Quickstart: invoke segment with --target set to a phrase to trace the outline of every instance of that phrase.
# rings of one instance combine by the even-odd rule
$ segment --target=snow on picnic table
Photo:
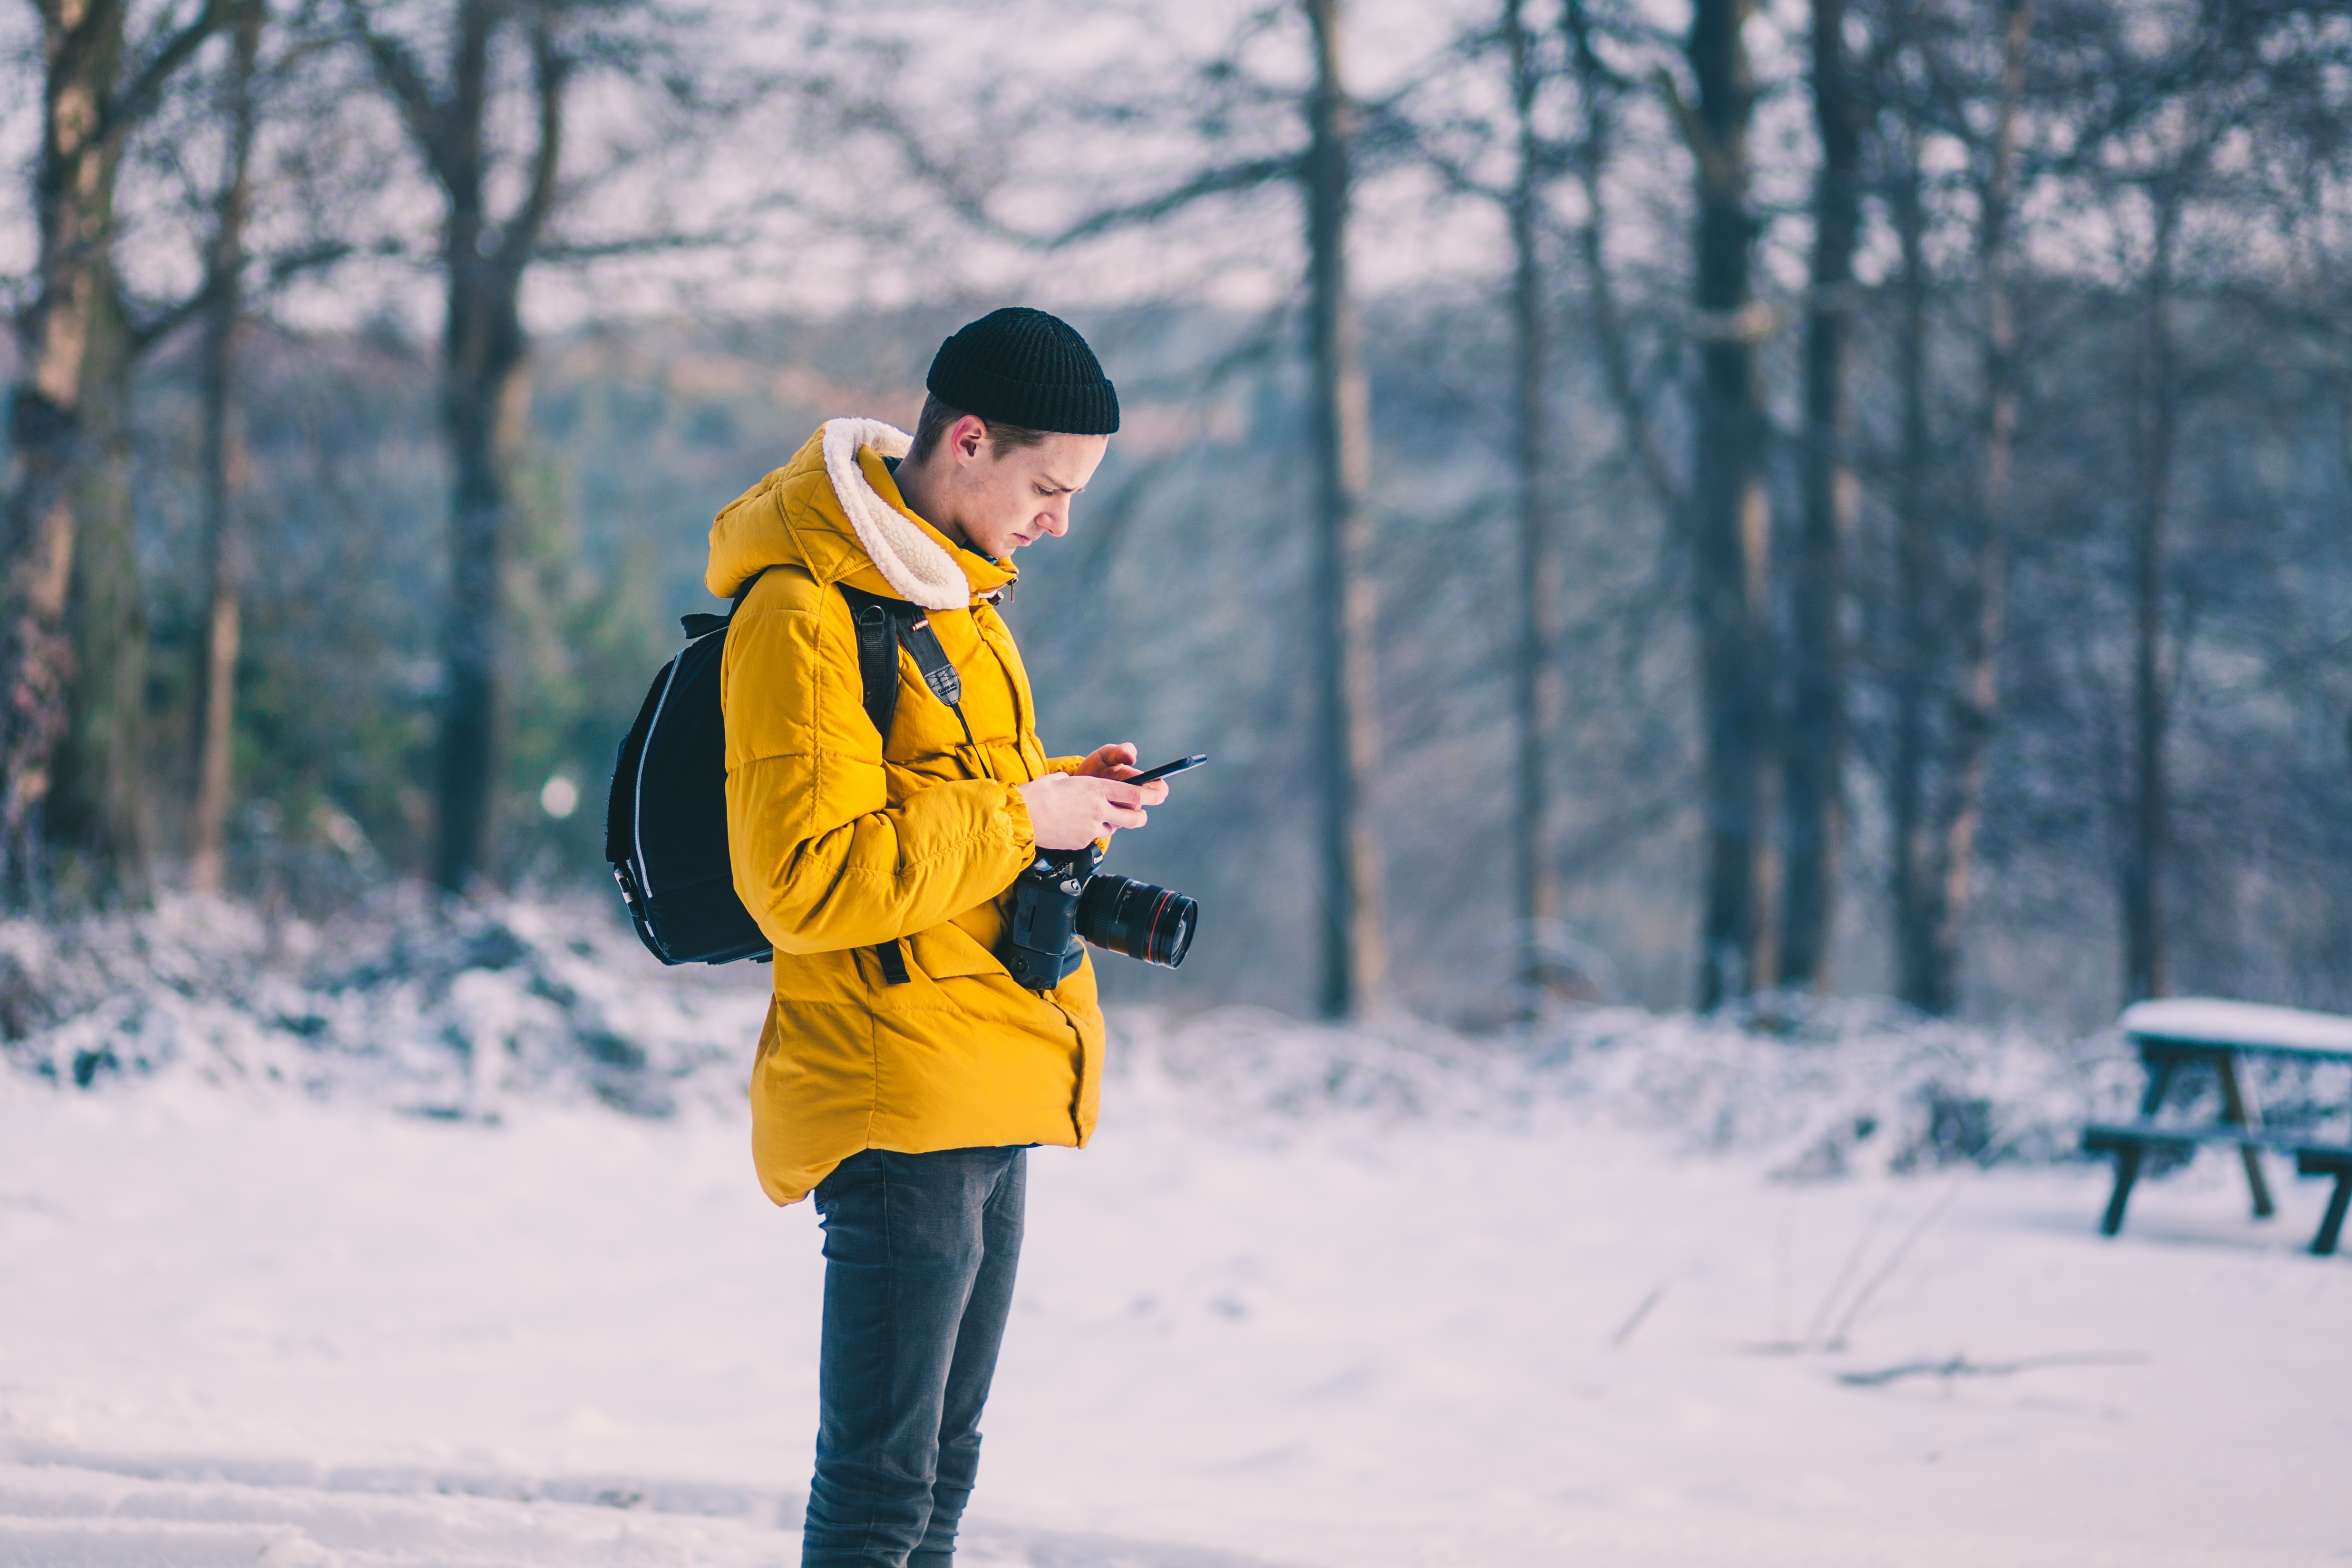
[[[2173,1040],[2321,1053],[2352,1054],[2352,1016],[2218,998],[2183,997],[2141,1002],[2125,1009],[2118,1026],[2128,1034]]]
[[[1236,1118],[1191,1079],[1141,1063],[1113,1079],[1096,1148],[1034,1154],[1029,1237],[964,1561],[976,1568],[1238,1568],[1238,1564],[2017,1565],[2314,1564],[2352,1559],[2343,1461],[2352,1451],[2352,1266],[2302,1254],[2323,1189],[2285,1181],[2282,1216],[2257,1226],[2222,1160],[2146,1189],[2118,1241],[2093,1234],[2105,1177],[2084,1164],[1776,1182],[1754,1153],[1707,1155],[1560,1107],[1482,1116]],[[752,1185],[740,1109],[640,1120],[590,1107],[509,1102],[498,1126],[219,1089],[180,1078],[96,1094],[0,1082],[0,1563],[151,1568],[202,1564],[790,1564],[811,1447],[822,1265],[810,1209],[773,1210]]]

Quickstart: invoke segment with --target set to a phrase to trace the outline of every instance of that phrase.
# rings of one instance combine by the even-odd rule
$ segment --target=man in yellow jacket
[[[1168,786],[1118,782],[1137,772],[1131,745],[1050,759],[1037,739],[1028,679],[996,601],[1014,583],[1013,551],[1062,533],[1120,421],[1115,390],[1080,335],[1045,312],[1011,308],[966,325],[938,351],[915,437],[871,420],[829,420],[791,461],[722,510],[713,525],[707,587],[724,599],[752,584],[730,621],[722,664],[729,832],[735,889],[774,946],[773,996],[751,1083],[755,1163],[764,1189],[780,1205],[814,1193],[827,1258],[817,1455],[803,1536],[803,1568],[947,1568],[978,1465],[979,1426],[1011,1300],[1023,1225],[1026,1147],[1085,1144],[1096,1119],[1104,1029],[1088,964],[1045,993],[1024,989],[998,959],[1013,882],[1045,850],[1076,849],[1144,820]],[[869,718],[848,591],[919,605],[961,679],[957,708],[938,698],[904,652],[887,735]]]

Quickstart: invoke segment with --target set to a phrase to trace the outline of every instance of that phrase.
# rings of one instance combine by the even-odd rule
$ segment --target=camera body
[[[1052,989],[1080,965],[1087,942],[1171,969],[1182,963],[1197,922],[1197,902],[1187,896],[1127,879],[1096,874],[1102,854],[1097,845],[1073,851],[1043,851],[1015,882],[1013,910],[999,956],[1020,984],[1040,992]]]

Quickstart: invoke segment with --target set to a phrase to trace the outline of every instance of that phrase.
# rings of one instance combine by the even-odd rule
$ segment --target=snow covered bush
[[[1335,1117],[1386,1121],[1591,1119],[1657,1131],[1693,1151],[1761,1155],[1789,1177],[1830,1177],[1856,1169],[1899,1171],[1957,1163],[2046,1162],[2072,1157],[2086,1114],[2120,1110],[2138,1088],[2138,1068],[2116,1035],[2059,1044],[2028,1034],[1929,1019],[1885,1001],[1776,998],[1708,1016],[1616,1007],[1571,1008],[1520,1032],[1469,1037],[1404,1017],[1348,1027],[1309,1025],[1255,1008],[1221,1008],[1179,1020],[1143,1009],[1115,1016],[1113,1072],[1132,1079],[1157,1080],[1212,1108],[1222,1121],[1271,1131]]]
[[[0,924],[0,1047],[15,1085],[97,1089],[117,1080],[184,1074],[215,1084],[377,1101],[418,1113],[489,1121],[511,1100],[594,1100],[639,1116],[739,1103],[766,1005],[767,970],[756,965],[663,970],[603,904],[587,898],[447,901],[396,889],[324,924],[268,920],[247,906],[176,896],[139,915]],[[1348,1027],[1308,1024],[1258,1008],[1226,1007],[1179,1018],[1145,1007],[1113,1014],[1111,1073],[1115,1096],[1160,1094],[1219,1126],[1272,1135],[1318,1124],[1609,1122],[1651,1130],[1690,1151],[1758,1157],[1790,1177],[2071,1157],[2084,1115],[2127,1110],[2138,1069],[2114,1034],[2072,1043],[1924,1017],[1883,1001],[1774,997],[1705,1017],[1616,1007],[1567,1008],[1536,1026],[1475,1037],[1402,1016]]]
[[[667,1115],[685,1098],[740,1097],[740,1070],[765,1009],[764,973],[664,972],[612,918],[586,901],[444,901],[399,889],[325,925],[265,920],[249,907],[193,897],[167,897],[152,911],[44,925],[21,921],[0,925],[0,1048],[16,1075],[89,1089],[118,1077],[189,1074],[221,1085],[283,1087],[317,1095],[375,1099],[425,1114],[489,1119],[509,1096],[594,1099],[635,1114]]]

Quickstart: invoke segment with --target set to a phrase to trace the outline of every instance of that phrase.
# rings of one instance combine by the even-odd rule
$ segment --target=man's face
[[[1056,434],[1032,447],[1002,451],[982,434],[982,422],[968,416],[949,432],[940,457],[946,458],[954,481],[950,521],[968,546],[992,559],[1003,560],[1042,536],[1066,534],[1073,498],[1087,485],[1107,452],[1108,436]]]

